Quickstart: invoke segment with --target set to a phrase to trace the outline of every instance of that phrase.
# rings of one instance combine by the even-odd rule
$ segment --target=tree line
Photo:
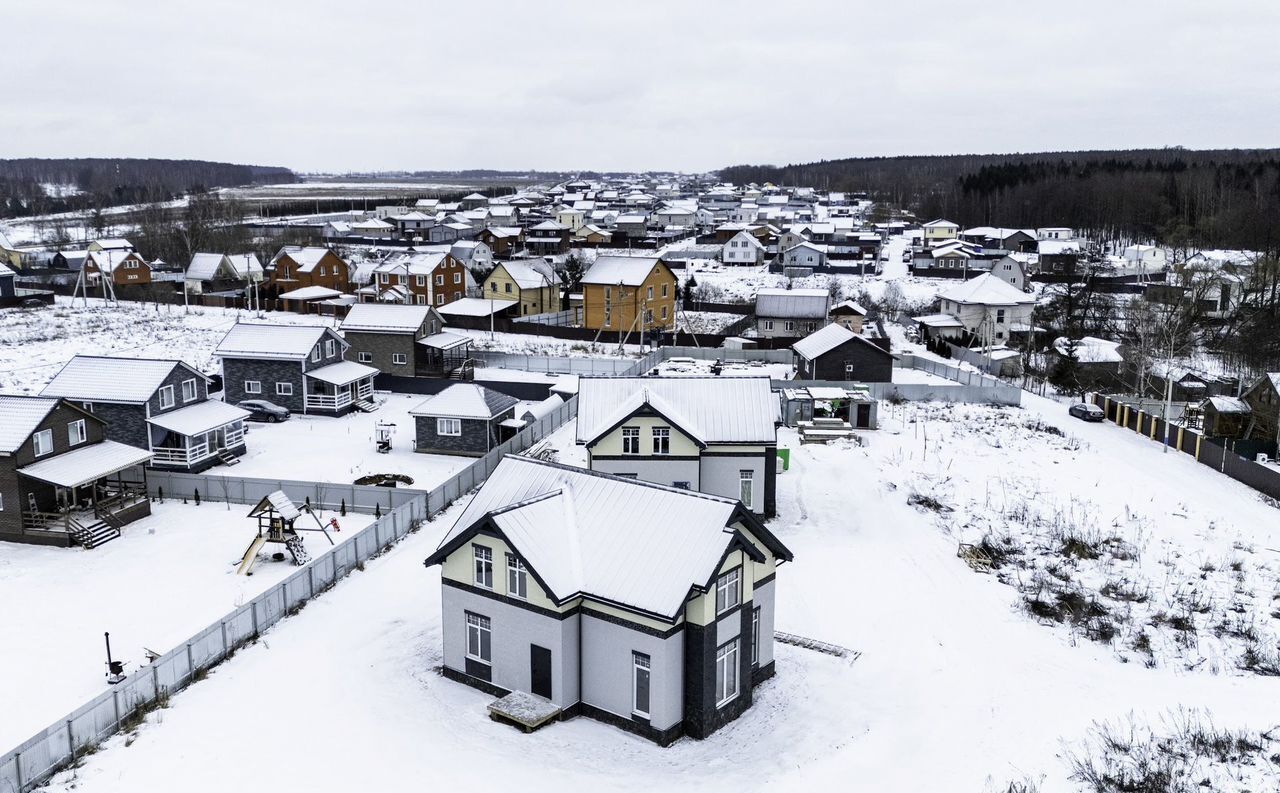
[[[908,209],[923,219],[944,217],[966,226],[989,225],[1012,227],[1064,226],[1092,231],[1100,238],[1155,240],[1174,246],[1249,249],[1271,254],[1280,249],[1280,149],[1189,150],[1177,147],[1122,151],[1053,152],[1026,154],[853,158],[783,166],[741,165],[721,169],[720,178],[737,183],[772,183],[841,191],[866,191],[875,199]]]
[[[106,207],[168,201],[188,193],[201,192],[215,187],[297,182],[299,178],[287,168],[236,164],[196,160],[108,158],[38,159],[0,159],[0,217],[22,217],[52,213],[98,209]],[[52,193],[45,185],[58,187]]]

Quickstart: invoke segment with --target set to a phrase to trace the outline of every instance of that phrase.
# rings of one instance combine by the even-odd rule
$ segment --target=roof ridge
[[[738,504],[735,500],[694,490],[663,485],[635,478],[625,477],[557,462],[539,460],[515,454],[506,454],[503,459],[510,459],[541,466],[551,467],[583,475],[615,481],[641,487],[645,487],[684,496],[702,499],[730,505]]]

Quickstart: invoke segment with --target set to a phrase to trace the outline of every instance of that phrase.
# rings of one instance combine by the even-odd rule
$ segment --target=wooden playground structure
[[[237,574],[251,575],[260,550],[267,543],[281,544],[292,557],[294,564],[300,566],[311,560],[299,531],[318,531],[324,534],[331,545],[335,544],[327,529],[341,530],[335,517],[325,524],[308,504],[298,508],[283,491],[277,490],[264,497],[249,513],[247,517],[256,517],[258,521],[257,535],[246,550],[237,569]],[[305,512],[315,520],[317,527],[296,526],[296,522]]]

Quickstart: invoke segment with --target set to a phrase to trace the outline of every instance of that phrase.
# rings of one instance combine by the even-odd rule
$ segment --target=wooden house
[[[584,326],[594,330],[618,331],[622,333],[672,329],[675,325],[676,298],[678,282],[673,272],[661,258],[606,255],[598,257],[582,279],[584,315]]]

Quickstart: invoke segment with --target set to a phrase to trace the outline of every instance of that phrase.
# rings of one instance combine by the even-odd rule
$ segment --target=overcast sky
[[[324,171],[501,168],[701,171],[738,163],[782,163],[865,155],[1150,147],[1271,147],[1280,145],[1280,3],[1271,0],[1052,2],[835,2],[755,1],[603,2],[474,0],[375,3],[298,0],[125,2],[4,0],[0,76],[0,157],[124,156],[209,159]]]

